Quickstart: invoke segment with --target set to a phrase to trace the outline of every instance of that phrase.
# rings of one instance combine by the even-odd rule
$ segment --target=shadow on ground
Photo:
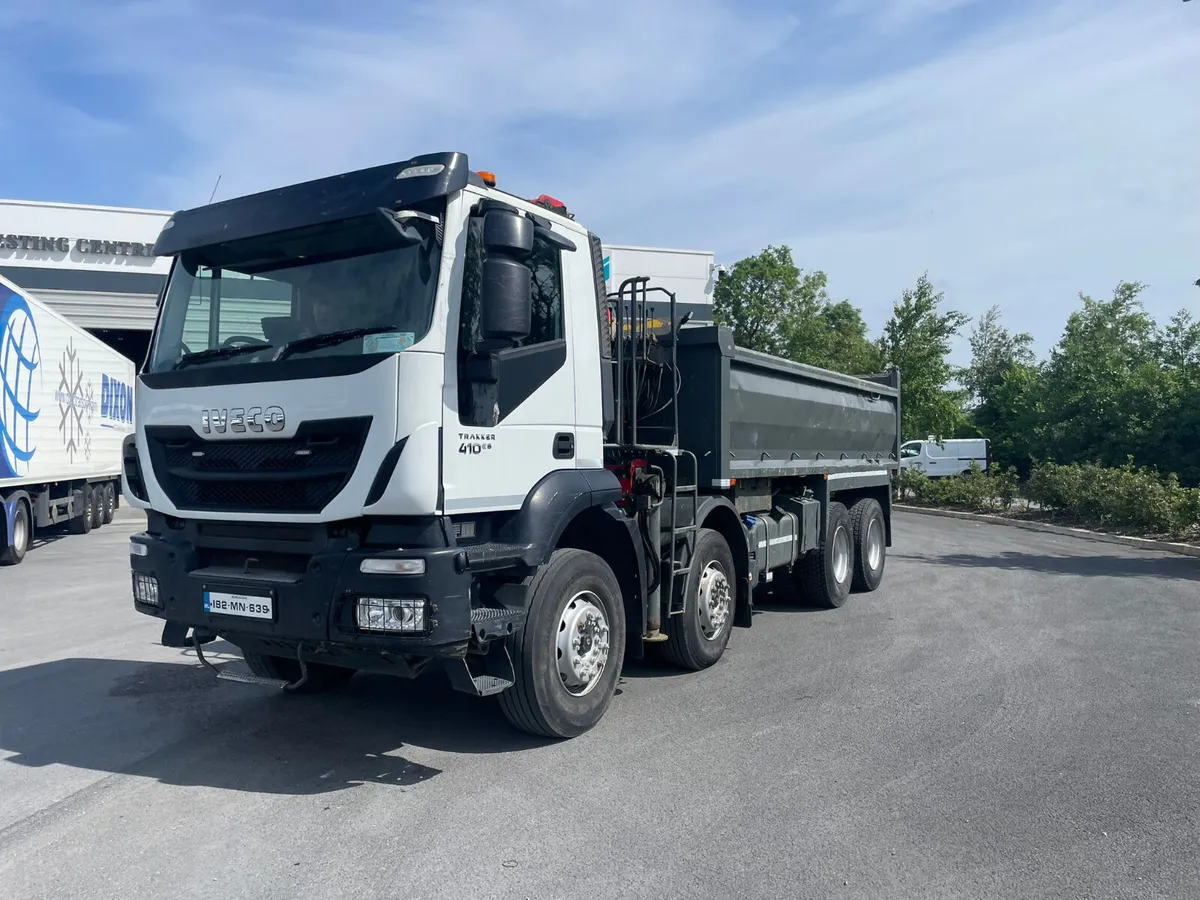
[[[318,794],[372,782],[407,788],[441,774],[440,770],[413,763],[405,754],[406,746],[467,754],[515,752],[551,744],[518,731],[505,720],[494,702],[451,691],[442,672],[430,672],[416,683],[386,676],[359,675],[340,691],[316,696],[285,695],[273,689],[223,682],[182,654],[180,663],[153,663],[87,658],[66,659],[0,672],[0,751],[12,754],[0,764],[36,767],[55,765],[149,777],[171,784],[277,794]],[[212,657],[217,666],[245,667],[227,645],[213,644]]]
[[[1056,575],[1104,577],[1128,577],[1200,581],[1200,559],[1185,556],[1115,555],[1059,556],[1018,552],[1005,552],[989,555],[959,554],[934,555],[898,554],[892,558],[919,562],[923,564],[967,568],[983,568],[1007,570],[1019,570]]]
[[[0,753],[13,754],[0,763],[35,768],[53,765],[152,778],[170,784],[273,794],[321,794],[371,782],[405,789],[442,774],[441,770],[412,762],[405,748],[420,748],[459,754],[513,753],[549,746],[557,742],[529,736],[506,721],[494,698],[476,698],[452,690],[443,672],[433,669],[415,681],[361,673],[342,689],[324,695],[290,695],[274,689],[219,681],[196,661],[194,650],[184,650],[176,662],[148,662],[90,658],[64,659],[0,672]],[[617,691],[630,679],[685,674],[649,655],[647,660],[626,662]],[[205,647],[206,657],[217,666],[246,671],[238,650],[222,640]]]

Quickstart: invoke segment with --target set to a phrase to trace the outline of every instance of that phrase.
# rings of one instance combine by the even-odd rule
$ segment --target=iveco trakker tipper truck
[[[131,503],[147,510],[147,527],[130,544],[135,609],[166,621],[163,636],[187,634],[204,665],[203,643],[218,635],[240,649],[252,675],[222,667],[219,677],[303,692],[336,687],[359,671],[413,677],[438,668],[464,693],[493,695],[516,727],[550,737],[574,737],[595,725],[610,705],[625,654],[640,658],[649,644],[676,666],[697,671],[720,660],[734,625],[750,627],[756,594],[797,592],[808,603],[840,607],[853,586],[868,592],[879,585],[891,536],[890,482],[899,457],[899,382],[895,373],[853,378],[738,348],[725,327],[684,325],[671,293],[631,276],[607,294],[600,241],[549,196],[530,202],[497,189],[493,175],[471,171],[464,153],[438,153],[177,212],[163,228],[154,253],[174,257],[147,360],[136,384],[136,431],[124,450],[124,485]]]

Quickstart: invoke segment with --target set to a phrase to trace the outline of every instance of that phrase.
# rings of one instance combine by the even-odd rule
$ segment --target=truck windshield
[[[440,255],[435,226],[424,220],[408,220],[407,224],[421,241],[395,246],[396,240],[381,243],[378,231],[363,232],[368,240],[356,241],[353,234],[290,235],[182,254],[173,266],[149,363],[151,373],[202,365],[257,364],[319,356],[394,353],[423,338],[431,323]]]

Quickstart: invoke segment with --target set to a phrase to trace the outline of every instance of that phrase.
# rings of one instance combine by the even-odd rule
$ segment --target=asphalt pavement
[[[737,629],[722,663],[700,674],[630,663],[608,714],[594,732],[563,744],[536,740],[511,730],[492,702],[452,693],[438,673],[414,683],[361,675],[336,695],[299,697],[213,679],[188,653],[159,646],[159,624],[132,611],[126,545],[139,520],[129,511],[94,534],[39,543],[20,567],[0,570],[0,891],[4,898],[315,898],[818,898],[1200,898],[1200,560],[959,521],[900,514],[882,588],[833,611],[765,607],[750,630]],[[209,644],[218,664],[243,665],[232,647]]]

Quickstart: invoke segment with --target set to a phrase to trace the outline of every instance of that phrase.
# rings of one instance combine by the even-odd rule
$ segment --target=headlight
[[[133,594],[136,601],[142,604],[162,608],[162,604],[159,595],[159,587],[155,576],[142,573],[134,572],[132,576],[133,580]]]
[[[359,597],[356,602],[356,623],[361,630],[415,634],[424,633],[428,627],[428,614],[426,600],[418,598],[403,598],[395,599]]]

